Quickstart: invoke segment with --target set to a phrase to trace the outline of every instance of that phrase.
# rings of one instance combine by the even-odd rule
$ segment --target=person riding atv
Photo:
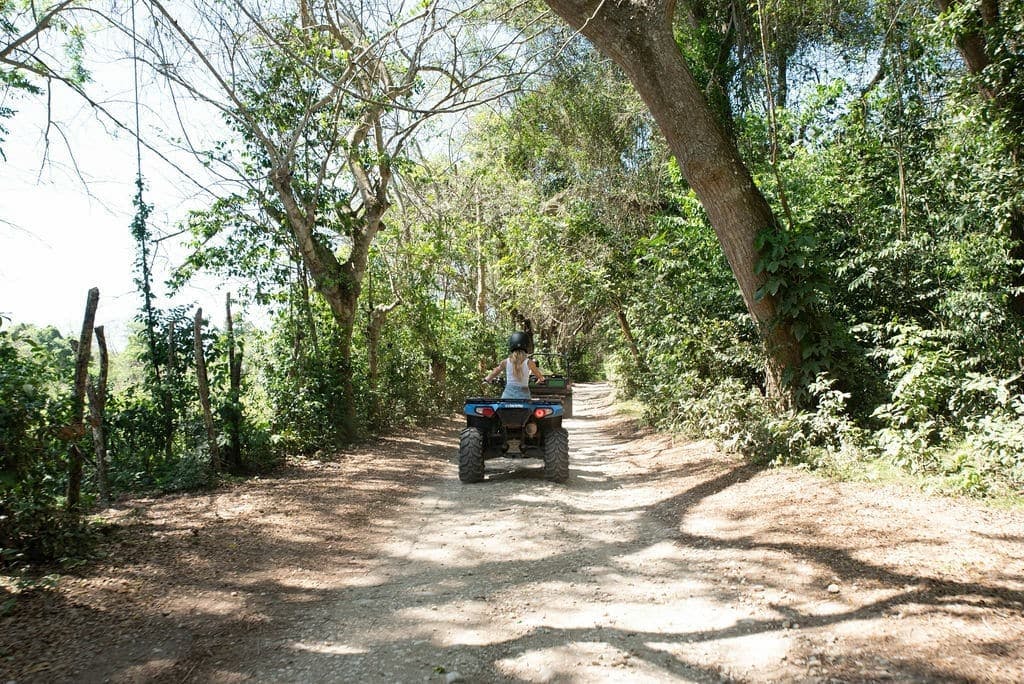
[[[497,365],[484,380],[494,383],[503,370],[508,378],[501,399],[489,397],[467,397],[463,408],[467,426],[461,432],[458,459],[460,481],[464,483],[476,483],[485,480],[485,460],[502,456],[512,458],[541,458],[544,462],[544,478],[556,482],[566,482],[569,476],[568,432],[561,426],[564,413],[561,399],[531,399],[529,385],[531,372],[537,377],[538,384],[547,380],[528,355],[529,335],[517,331],[509,339],[509,357]]]
[[[484,382],[491,383],[504,371],[506,379],[504,392],[500,395],[502,399],[531,399],[529,386],[531,374],[536,377],[536,383],[542,384],[547,380],[533,359],[529,358],[528,353],[530,339],[527,333],[517,331],[510,336],[508,344],[509,350],[509,356],[503,360],[485,377]]]

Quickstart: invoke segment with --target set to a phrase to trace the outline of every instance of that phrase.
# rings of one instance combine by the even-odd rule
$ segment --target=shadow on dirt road
[[[631,421],[613,415],[606,385],[579,386],[570,431],[572,474],[566,486],[545,482],[539,461],[489,460],[485,483],[459,484],[454,461],[458,423],[447,424],[422,441],[388,440],[328,464],[307,463],[276,478],[198,499],[185,497],[139,505],[127,571],[85,577],[78,589],[51,596],[53,615],[80,615],[70,623],[111,624],[115,611],[130,616],[124,627],[78,638],[78,652],[99,647],[101,655],[39,672],[74,681],[438,682],[459,679],[470,682],[875,681],[1020,681],[1024,672],[1024,546],[1020,511],[995,511],[903,491],[827,482],[795,470],[761,471],[718,452],[707,443],[677,442],[664,435],[638,434]],[[66,660],[67,643],[51,647],[51,660]],[[37,678],[21,669],[18,681]]]

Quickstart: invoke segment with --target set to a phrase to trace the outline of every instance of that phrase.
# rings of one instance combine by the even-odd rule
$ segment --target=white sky
[[[0,290],[0,313],[17,322],[56,326],[63,333],[79,334],[88,289],[97,286],[101,293],[96,325],[103,324],[115,346],[124,336],[126,326],[140,308],[141,300],[134,283],[135,246],[130,227],[135,211],[132,201],[135,191],[135,146],[126,136],[114,140],[94,121],[84,116],[74,127],[74,156],[86,181],[85,185],[68,165],[67,149],[52,150],[62,162],[42,168],[43,146],[39,129],[27,108],[7,124],[11,134],[4,148],[8,161],[3,166],[4,181],[0,187]],[[186,214],[188,183],[173,183],[173,172],[154,164],[143,166],[148,188],[144,198],[155,207],[149,221],[151,230],[172,230]],[[179,261],[183,252],[173,244],[163,243],[154,262],[154,287],[160,295],[170,267]],[[216,321],[223,308],[223,294],[192,289],[174,302],[190,302],[204,297],[210,301],[198,301]]]
[[[49,163],[44,164],[44,130],[47,117],[45,97],[28,97],[6,102],[19,113],[3,122],[10,132],[2,146],[7,161],[0,160],[0,303],[0,313],[12,322],[56,326],[63,334],[79,335],[88,289],[99,287],[100,301],[96,323],[104,325],[113,349],[122,348],[127,325],[140,309],[141,299],[134,284],[135,246],[130,227],[135,211],[132,202],[135,193],[136,149],[133,136],[101,121],[74,93],[55,90],[51,106],[54,118],[60,120],[68,142],[54,129],[50,129]],[[146,182],[145,201],[154,207],[148,223],[153,234],[174,232],[189,209],[210,201],[200,197],[195,185],[143,149],[143,174]],[[100,92],[123,121],[133,123],[131,62],[122,59],[95,69],[89,91]],[[177,296],[172,304],[197,302],[216,325],[223,325],[225,288],[210,282]],[[164,280],[185,254],[178,243],[161,242],[154,265],[154,288],[158,296],[165,294]],[[158,125],[158,113],[169,109],[161,106],[159,89],[148,83],[145,95],[152,109],[143,112],[143,127]],[[159,306],[168,306],[168,300],[160,298]],[[190,173],[202,173],[193,164]],[[189,163],[179,156],[178,163]]]

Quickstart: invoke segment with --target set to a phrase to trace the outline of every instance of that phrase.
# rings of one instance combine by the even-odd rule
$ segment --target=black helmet
[[[530,342],[530,335],[524,332],[516,331],[510,335],[508,343],[509,351],[510,352],[521,350],[525,352],[529,352]]]

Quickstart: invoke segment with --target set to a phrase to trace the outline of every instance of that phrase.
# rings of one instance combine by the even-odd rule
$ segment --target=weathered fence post
[[[90,422],[92,429],[99,500],[103,506],[108,506],[110,501],[107,467],[107,459],[106,438],[104,424],[107,393],[109,360],[103,325],[94,328],[99,355],[99,375],[95,384],[89,383],[87,387],[90,410]]]
[[[92,335],[96,311],[99,299],[99,289],[94,287],[89,290],[81,335],[78,342],[74,384],[72,399],[72,410],[68,433],[69,437],[68,459],[69,463],[67,497],[66,506],[69,511],[77,512],[80,505],[81,485],[83,465],[83,455],[76,441],[86,433],[83,422],[87,390],[88,370],[91,353]]]
[[[202,408],[207,437],[210,456],[210,466],[213,472],[218,472],[221,466],[217,441],[217,437],[211,409],[210,395],[206,361],[202,339],[202,311],[200,307],[196,312],[194,320],[194,340],[195,360],[199,397]]]

